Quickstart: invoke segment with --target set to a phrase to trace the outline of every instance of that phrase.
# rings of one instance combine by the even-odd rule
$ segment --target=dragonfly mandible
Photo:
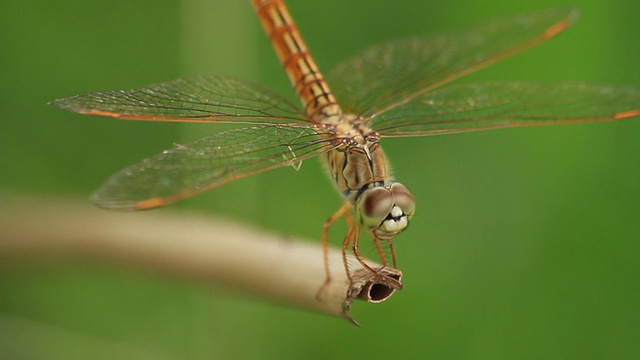
[[[406,228],[415,211],[415,201],[409,188],[393,180],[379,140],[386,138],[424,136],[510,127],[605,122],[640,116],[640,89],[573,83],[548,84],[517,82],[498,82],[450,85],[452,81],[548,40],[569,27],[578,16],[574,9],[552,9],[499,19],[461,31],[400,40],[374,46],[338,65],[326,81],[314,61],[282,0],[252,0],[254,7],[302,105],[298,107],[276,93],[251,82],[216,76],[187,78],[125,91],[104,91],[55,100],[51,105],[73,112],[132,120],[227,123],[245,126],[213,134],[165,151],[115,173],[93,196],[93,201],[104,209],[139,210],[168,205],[235,180],[280,167],[293,166],[318,155],[323,158],[337,189],[344,196],[344,204],[324,225],[322,237],[325,253],[326,285],[331,279],[327,263],[328,229],[341,215],[346,217],[348,228],[342,247],[345,270],[350,277],[346,254],[349,248],[364,267],[375,273],[358,253],[359,234],[364,229],[372,237],[384,265],[397,266],[392,240]],[[389,244],[391,259],[387,259],[380,242]]]

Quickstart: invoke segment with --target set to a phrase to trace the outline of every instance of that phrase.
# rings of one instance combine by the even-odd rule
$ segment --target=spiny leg
[[[388,262],[380,244],[380,240],[376,237],[372,237],[380,257],[383,261],[383,266],[377,270],[370,267],[365,261],[359,253],[358,248],[358,237],[356,237],[353,246],[353,251],[355,256],[362,265],[367,269],[376,275],[376,279],[387,286],[396,289],[402,289],[402,284],[398,280],[388,276],[381,272],[388,264]],[[391,253],[393,265],[394,269],[396,266],[396,262],[395,251],[393,245],[390,240],[388,241]]]
[[[397,268],[396,256],[395,249],[391,240],[388,241],[388,242],[391,254],[392,260],[393,268]]]
[[[345,216],[346,222],[347,222],[348,230],[342,245],[342,254],[343,264],[347,278],[350,284],[352,283],[352,280],[348,260],[347,253],[346,253],[349,246],[353,241],[357,241],[357,237],[359,232],[359,230],[353,221],[352,222],[351,214],[347,212]]]
[[[326,221],[323,226],[322,236],[323,256],[325,272],[325,281],[319,288],[316,294],[316,298],[319,302],[320,296],[325,287],[329,284],[331,280],[331,276],[329,266],[329,258],[328,254],[329,246],[329,238],[328,233],[330,228],[334,222],[346,213],[347,215],[351,205],[345,202],[341,208],[337,211],[330,217]],[[348,277],[350,275],[347,273]]]
[[[388,261],[380,243],[379,239],[372,235],[372,238],[377,251],[379,256],[382,261],[383,265],[383,267],[386,267],[388,265]],[[395,263],[394,266],[395,268]]]
[[[371,235],[379,255],[382,261],[384,266],[388,266],[388,261],[380,243],[380,239],[379,239],[372,233]],[[389,246],[391,256],[392,260],[392,264],[393,268],[396,268],[397,263],[396,262],[396,258],[395,249],[391,240],[386,240]]]
[[[355,257],[362,266],[369,271],[377,275],[377,271],[367,264],[364,258],[360,255],[359,248],[359,240],[360,228],[356,226],[357,231],[353,241],[352,247],[353,253]]]
[[[376,270],[369,266],[359,252],[359,244],[360,228],[354,223],[350,213],[347,213],[345,217],[349,228],[348,234],[343,243],[342,251],[343,253],[343,260],[347,276],[350,282],[352,282],[347,260],[346,250],[351,242],[352,246],[352,250],[354,255],[360,264],[368,271],[375,275],[377,280],[378,281],[394,289],[401,289],[402,285],[399,281],[383,274],[379,273],[380,269]],[[385,266],[387,265],[385,259]]]

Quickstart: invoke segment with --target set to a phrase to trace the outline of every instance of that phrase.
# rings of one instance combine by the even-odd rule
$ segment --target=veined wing
[[[295,166],[305,160],[336,147],[338,142],[336,138],[324,133],[312,125],[286,126],[261,125],[229,130],[205,137],[184,145],[176,145],[171,149],[119,171],[104,183],[93,196],[93,201],[100,207],[117,210],[135,210],[148,209],[173,203],[237,179],[271,169],[290,165]]]
[[[551,9],[513,17],[500,19],[462,31],[435,35],[428,37],[407,39],[374,46],[339,65],[329,74],[328,81],[336,97],[346,112],[367,117],[375,116],[414,97],[432,90],[456,79],[478,70],[547,40],[567,28],[579,16],[576,9]]]
[[[226,77],[209,76],[205,77],[184,78],[131,90],[105,91],[79,95],[52,101],[51,105],[66,110],[79,113],[105,116],[133,120],[234,123],[239,124],[278,124],[294,122],[309,122],[303,112],[280,95],[258,85],[248,82]]]
[[[640,88],[601,86],[580,83],[547,84],[523,82],[496,82],[479,84],[466,84],[451,86],[419,96],[372,119],[370,123],[371,127],[385,137],[402,136],[421,136],[499,128],[513,127],[613,121],[640,116]]]

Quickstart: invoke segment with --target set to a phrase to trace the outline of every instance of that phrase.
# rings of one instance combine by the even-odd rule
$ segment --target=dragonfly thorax
[[[377,134],[361,124],[344,122],[334,125],[332,132],[339,143],[337,147],[324,154],[325,160],[329,173],[339,192],[345,196],[349,202],[354,203],[361,192],[374,184],[384,184],[389,180],[390,174],[386,157],[379,143]]]
[[[363,121],[361,117],[349,114],[343,114],[341,113],[338,115],[323,119],[323,123],[333,130],[332,131],[339,137],[347,142],[351,142],[363,145],[368,141],[377,141],[377,134],[369,128],[363,124]]]

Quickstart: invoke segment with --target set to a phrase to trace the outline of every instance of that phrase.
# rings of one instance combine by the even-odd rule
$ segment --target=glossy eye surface
[[[399,183],[392,183],[390,190],[392,195],[394,203],[400,208],[409,220],[413,216],[415,209],[415,201],[413,195],[407,186],[403,184]]]
[[[375,230],[385,220],[394,205],[394,197],[389,189],[382,187],[375,187],[366,190],[361,194],[356,204],[356,213],[357,219],[360,225],[369,230]]]

